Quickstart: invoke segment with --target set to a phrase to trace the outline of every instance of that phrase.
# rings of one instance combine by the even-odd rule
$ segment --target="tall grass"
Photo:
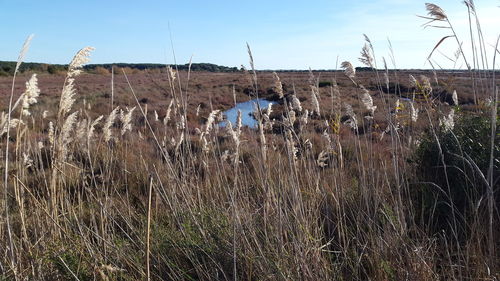
[[[498,230],[498,89],[494,73],[488,69],[484,39],[480,34],[474,43],[481,50],[473,55],[474,66],[469,68],[476,109],[468,113],[457,104],[450,108],[433,97],[433,84],[428,77],[411,78],[413,85],[407,94],[412,99],[403,101],[401,91],[390,92],[390,85],[400,83],[398,73],[389,72],[384,58],[385,71],[378,71],[374,47],[367,35],[360,61],[373,69],[377,90],[368,91],[350,62],[341,63],[358,96],[357,104],[346,104],[335,73],[326,96],[320,91],[318,74],[309,72],[310,103],[301,103],[295,90],[285,89],[278,73],[273,74],[281,110],[273,114],[273,108],[256,108],[257,129],[242,127],[240,112],[236,124],[227,123],[221,128],[222,113],[215,109],[200,122],[188,113],[189,83],[190,71],[183,76],[174,68],[168,67],[168,105],[163,116],[138,102],[144,93],[136,92],[125,72],[113,74],[110,89],[113,94],[115,76],[124,75],[135,105],[120,106],[119,96],[111,95],[108,116],[98,116],[81,103],[74,84],[92,49],[84,48],[72,59],[57,108],[49,108],[49,116],[40,109],[23,118],[23,110],[43,105],[33,103],[21,108],[13,106],[14,86],[8,110],[1,120],[4,157],[3,208],[0,224],[0,280],[268,280],[495,280],[499,279]],[[248,45],[251,69],[249,78],[252,95],[258,98],[259,82],[253,56]],[[428,4],[429,20],[451,23],[440,6]],[[466,129],[478,125],[492,135],[474,140]],[[465,124],[467,114],[488,122]],[[472,1],[466,1],[471,16],[475,16]],[[481,35],[479,19],[475,17],[474,25]],[[14,127],[12,115],[20,116]],[[490,97],[491,103],[479,102]]]

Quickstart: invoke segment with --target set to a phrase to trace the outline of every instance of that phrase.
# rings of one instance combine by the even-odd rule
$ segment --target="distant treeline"
[[[58,72],[58,71],[62,71],[67,69],[67,65],[48,64],[40,63],[22,63],[18,71],[22,72],[31,71],[39,73],[45,72],[54,74]],[[10,61],[0,61],[0,76],[8,76],[13,75],[16,67],[16,62]]]
[[[112,67],[127,68],[140,70],[151,69],[159,69],[166,68],[166,64],[140,63],[117,63],[113,64],[90,64],[83,67],[87,70],[94,70],[100,67],[106,69],[110,71]],[[172,66],[172,67],[182,71],[191,68],[191,71],[198,71],[221,72],[236,72],[240,70],[235,67],[229,67],[208,63],[192,63],[191,66],[188,64]]]
[[[162,69],[166,68],[167,64],[139,63],[116,63],[112,64],[90,64],[84,66],[84,70],[91,72],[101,73],[106,71],[110,72],[113,67],[118,68],[132,70],[145,70]],[[60,72],[66,72],[68,65],[39,63],[22,63],[18,71],[23,72],[31,71],[32,72],[56,74]],[[235,72],[240,71],[239,68],[222,66],[208,63],[194,63],[190,65],[192,71],[224,72]],[[0,76],[8,76],[13,75],[16,66],[16,62],[10,61],[0,61]],[[189,70],[189,64],[188,64],[174,66],[179,70]]]
[[[123,69],[127,72],[135,72],[145,70],[153,70],[158,71],[166,68],[167,64],[141,63],[115,63],[111,64],[89,64],[84,66],[84,70],[92,73],[103,74],[110,73],[112,68],[119,71]],[[35,63],[30,62],[21,64],[19,71],[22,73],[27,72],[45,73],[54,74],[66,72],[68,65],[57,64]],[[243,71],[242,68],[222,66],[209,63],[193,63],[191,66],[191,71],[225,72],[236,72]],[[0,76],[9,76],[13,75],[17,63],[13,61],[0,61]],[[304,72],[309,70],[258,70],[258,72],[270,72],[274,71],[279,72]],[[392,71],[426,72],[431,70],[419,69],[392,69],[389,71]],[[356,67],[356,72],[375,71],[375,68],[365,67]],[[189,64],[182,64],[184,65],[171,66],[181,71],[185,71],[189,69]],[[319,70],[317,69],[313,72],[330,72],[341,71],[343,70],[323,69]],[[467,70],[450,70],[442,69],[435,72],[440,72],[444,71],[449,72],[463,72]],[[384,69],[380,69],[377,71],[385,71]]]

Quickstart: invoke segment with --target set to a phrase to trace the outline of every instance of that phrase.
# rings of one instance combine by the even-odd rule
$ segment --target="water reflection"
[[[237,117],[238,111],[239,109],[242,114],[242,125],[247,126],[254,129],[257,125],[257,121],[253,118],[252,114],[257,106],[257,102],[262,109],[266,109],[269,104],[276,104],[276,102],[270,101],[263,99],[255,99],[245,102],[237,103],[236,106],[224,112],[225,118],[235,125]],[[219,125],[224,126],[225,125],[225,121]]]

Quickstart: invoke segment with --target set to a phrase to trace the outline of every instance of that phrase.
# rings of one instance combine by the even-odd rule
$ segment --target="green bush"
[[[454,216],[459,234],[467,234],[470,230],[472,218],[480,219],[486,206],[486,198],[487,186],[484,178],[487,178],[490,159],[491,135],[491,120],[488,114],[462,116],[456,120],[454,129],[450,131],[440,130],[435,133],[429,132],[425,134],[416,152],[417,176],[417,184],[412,194],[421,206],[417,206],[417,219],[422,223],[429,226],[432,231],[450,230]],[[495,141],[494,158],[494,181],[498,182],[500,167],[500,138],[496,137]],[[456,214],[452,214],[452,203]],[[498,207],[499,202],[497,193],[496,203]]]
[[[328,81],[320,81],[318,86],[321,87],[325,87],[332,86],[332,82]]]
[[[89,280],[93,280],[92,270],[84,263],[82,261],[78,254],[68,251],[59,256],[55,256],[51,258],[52,262],[56,268],[61,277],[64,277],[64,280],[74,280],[75,276],[80,280],[84,281]]]

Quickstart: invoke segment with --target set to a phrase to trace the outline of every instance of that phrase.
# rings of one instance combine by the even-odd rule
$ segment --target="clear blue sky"
[[[102,0],[73,1],[69,0],[0,0],[1,35],[0,60],[16,60],[18,52],[25,38],[30,34],[35,34],[26,61],[57,63],[68,63],[79,48],[86,46],[96,47],[91,63],[133,62],[174,63],[169,33],[169,24],[178,63],[187,63],[192,54],[194,62],[207,62],[230,66],[248,65],[245,42],[251,45],[257,69],[333,69],[338,55],[340,61],[349,60],[356,65],[360,65],[357,59],[363,43],[363,33],[367,34],[375,45],[377,60],[389,56],[387,37],[392,41],[398,68],[420,68],[430,66],[424,64],[426,56],[440,38],[448,33],[444,30],[422,29],[424,19],[417,18],[416,14],[425,15],[424,1],[414,0],[366,0],[272,1],[268,0],[238,1],[216,1]],[[487,41],[492,44],[500,32],[500,0],[477,0],[476,4]],[[468,29],[466,9],[461,0],[443,0],[434,2],[445,9],[465,41]],[[457,46],[451,42],[442,46],[443,53],[452,54]],[[435,57],[444,66],[452,66],[443,58]]]

